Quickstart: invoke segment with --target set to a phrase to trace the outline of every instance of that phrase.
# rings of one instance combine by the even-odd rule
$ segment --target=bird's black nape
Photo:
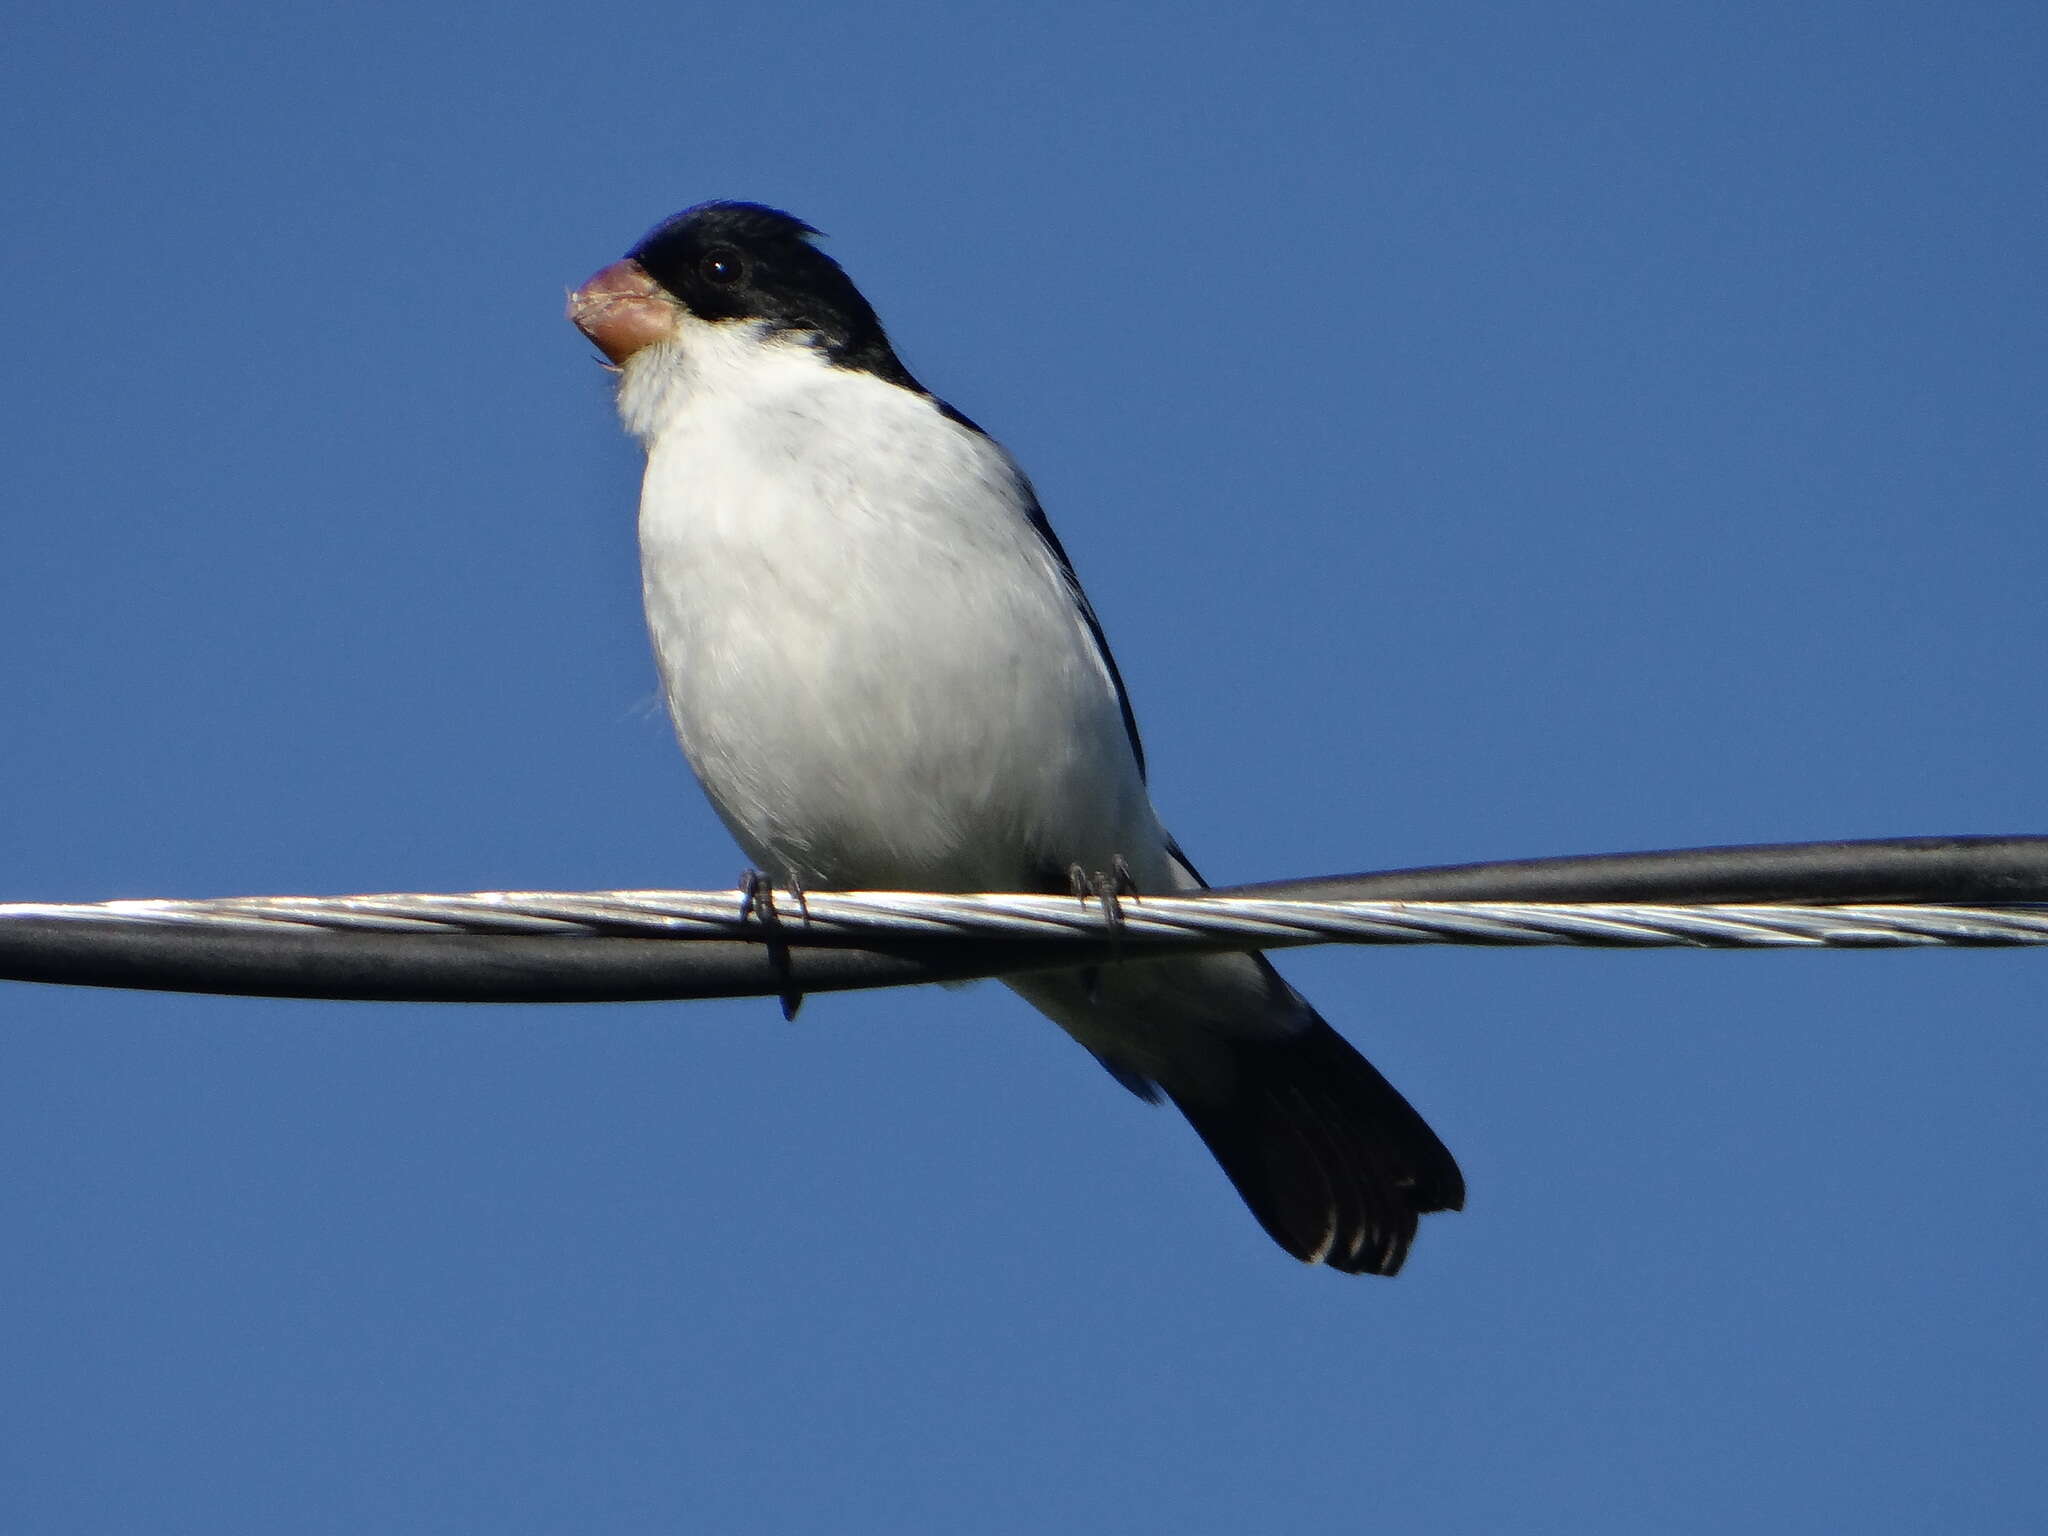
[[[822,351],[834,364],[924,393],[897,357],[872,307],[835,261],[811,243],[821,231],[780,210],[748,202],[713,201],[683,210],[652,230],[626,254],[694,315],[709,321],[758,320],[777,330],[814,334]]]

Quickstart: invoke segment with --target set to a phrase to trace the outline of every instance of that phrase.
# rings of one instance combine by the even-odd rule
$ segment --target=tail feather
[[[1168,1082],[1166,1092],[1204,1141],[1261,1225],[1280,1246],[1304,1262],[1325,1263],[1342,1272],[1392,1275],[1400,1269],[1423,1213],[1462,1208],[1466,1188],[1458,1164],[1420,1115],[1344,1037],[1319,1018],[1290,1037],[1239,1040],[1234,1046],[1227,1090],[1181,1091]]]

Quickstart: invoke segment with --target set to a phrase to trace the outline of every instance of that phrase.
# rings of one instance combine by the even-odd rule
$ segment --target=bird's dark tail
[[[1423,1213],[1462,1208],[1465,1184],[1455,1160],[1421,1116],[1347,1040],[1319,1017],[1295,1035],[1235,1040],[1227,1089],[1195,1093],[1161,1085],[1204,1141],[1266,1232],[1294,1257],[1349,1273],[1395,1274],[1402,1265]]]

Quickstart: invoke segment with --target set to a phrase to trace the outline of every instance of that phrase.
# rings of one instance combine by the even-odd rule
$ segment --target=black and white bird
[[[899,359],[871,307],[803,221],[757,204],[711,201],[669,218],[570,297],[569,317],[617,367],[617,410],[648,456],[638,517],[646,614],[673,722],[690,763],[724,823],[765,877],[803,889],[1070,892],[1077,870],[1143,895],[1204,885],[1154,813],[1130,703],[1096,617],[1024,474],[996,441],[921,385]],[[1025,974],[1008,984],[1073,1036],[1135,1093],[1179,1107],[1270,1236],[1293,1256],[1350,1273],[1395,1273],[1424,1213],[1460,1207],[1464,1180],[1448,1150],[1405,1099],[1260,956],[1116,962],[1093,971]]]

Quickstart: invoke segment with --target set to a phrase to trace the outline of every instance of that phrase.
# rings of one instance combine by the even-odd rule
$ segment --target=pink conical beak
[[[566,317],[615,364],[621,364],[646,346],[672,338],[681,309],[673,297],[660,287],[636,261],[628,259],[613,263],[596,273],[569,297]]]

